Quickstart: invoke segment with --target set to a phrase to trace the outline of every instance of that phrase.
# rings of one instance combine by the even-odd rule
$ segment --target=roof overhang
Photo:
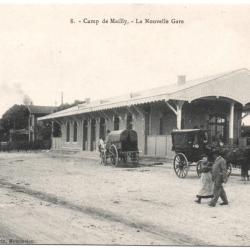
[[[171,85],[144,91],[134,96],[126,96],[112,99],[111,101],[102,103],[101,102],[91,103],[84,105],[80,105],[45,116],[37,119],[39,120],[51,120],[59,118],[79,115],[89,113],[114,109],[114,108],[118,108],[162,101],[179,100],[190,102],[199,99],[212,96],[217,98],[222,97],[226,98],[239,103],[244,106],[250,102],[250,71],[246,69],[242,69],[223,74],[212,77],[209,77],[192,81],[190,81],[183,85]]]

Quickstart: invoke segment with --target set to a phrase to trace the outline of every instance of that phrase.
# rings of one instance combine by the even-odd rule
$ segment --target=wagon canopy
[[[117,130],[110,132],[110,134],[108,136],[108,141],[112,143],[119,142],[129,141],[132,142],[137,142],[137,135],[136,131],[132,130],[124,129],[126,130]]]
[[[198,144],[204,143],[202,142],[207,139],[206,136],[206,130],[196,129],[185,129],[181,130],[173,130],[171,134],[172,136],[172,142],[174,147],[183,147],[187,146],[189,142],[190,142]]]

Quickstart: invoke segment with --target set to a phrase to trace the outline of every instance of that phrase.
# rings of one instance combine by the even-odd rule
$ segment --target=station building
[[[99,137],[106,138],[106,130],[133,129],[138,133],[138,144],[141,155],[173,157],[172,147],[171,130],[176,129],[203,128],[208,131],[209,142],[211,143],[219,137],[225,143],[237,144],[240,142],[241,124],[241,120],[244,114],[248,114],[250,107],[250,72],[247,68],[237,70],[189,81],[186,81],[185,76],[179,76],[175,84],[160,87],[139,92],[130,93],[122,96],[94,101],[89,101],[70,108],[38,118],[40,121],[51,121],[56,126],[60,126],[61,130],[61,136],[56,138],[52,138],[52,148],[59,150],[96,151]]]

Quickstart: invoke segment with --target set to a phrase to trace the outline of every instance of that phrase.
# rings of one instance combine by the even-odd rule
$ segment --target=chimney
[[[186,80],[186,76],[184,75],[179,75],[178,78],[178,82],[177,80],[178,85],[182,85],[185,84]]]
[[[89,104],[90,102],[90,98],[85,98],[84,100],[86,104]]]

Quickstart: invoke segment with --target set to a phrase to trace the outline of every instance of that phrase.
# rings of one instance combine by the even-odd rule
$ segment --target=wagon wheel
[[[109,149],[110,157],[111,164],[116,167],[118,163],[118,152],[116,146],[112,144]]]
[[[106,153],[105,151],[101,151],[100,154],[100,159],[101,157],[100,161],[101,159],[101,165],[105,166],[107,164],[107,160]]]
[[[174,160],[174,170],[176,174],[179,178],[185,178],[188,172],[188,162],[186,157],[183,153],[179,153],[175,155]]]
[[[228,162],[227,163],[227,176],[229,177],[231,175],[232,169],[232,163]]]
[[[197,162],[196,170],[197,172],[198,177],[200,178],[201,174],[201,160]]]

